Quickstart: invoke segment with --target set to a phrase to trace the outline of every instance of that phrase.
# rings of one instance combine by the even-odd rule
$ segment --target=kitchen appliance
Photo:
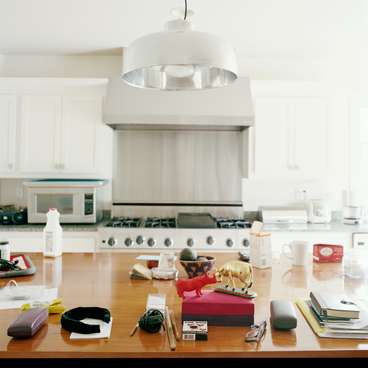
[[[27,189],[28,223],[46,223],[46,214],[50,208],[56,208],[60,214],[60,223],[96,223],[102,219],[102,210],[100,200],[100,190],[105,183],[105,180],[77,180],[48,179],[44,180],[38,180],[28,181],[24,183]]]
[[[320,199],[312,199],[308,201],[308,222],[317,224],[330,223],[331,221],[331,210],[326,200]]]
[[[225,88],[217,88],[194,93],[190,91],[171,91],[170,93],[148,89],[141,89],[130,86],[123,82],[120,77],[109,78],[103,114],[103,121],[115,129],[173,129],[177,130],[190,129],[209,129],[214,130],[235,129],[240,130],[254,125],[254,113],[249,78],[241,77],[235,82]]]
[[[360,206],[346,205],[343,209],[343,223],[345,224],[352,225],[356,225],[361,223],[362,209]]]
[[[19,207],[18,207],[14,205],[9,205],[5,206],[0,206],[0,225],[19,225],[26,224],[27,222],[27,208]]]
[[[282,207],[261,207],[261,214],[264,224],[306,224],[308,220],[307,210],[304,208]]]
[[[353,248],[360,248],[368,250],[368,232],[355,232],[357,233],[353,233],[352,238],[353,238],[352,240]]]
[[[239,217],[235,218],[227,217],[216,217],[211,214],[200,209],[195,212],[184,212],[180,209],[176,214],[169,217],[163,217],[159,215],[160,211],[162,214],[168,213],[160,210],[160,206],[155,206],[149,212],[153,212],[157,215],[153,217],[143,217],[126,216],[127,210],[122,205],[119,212],[126,215],[112,218],[105,226],[98,227],[99,239],[99,250],[129,250],[150,249],[154,250],[165,249],[181,249],[187,247],[198,249],[208,250],[243,249],[249,247],[249,228],[252,226],[250,222]],[[214,209],[212,213],[221,212],[218,208]],[[142,213],[138,206],[136,213]]]

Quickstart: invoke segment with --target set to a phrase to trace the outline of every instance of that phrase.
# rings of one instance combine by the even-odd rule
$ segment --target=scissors
[[[263,321],[257,324],[253,324],[251,327],[251,329],[247,334],[246,332],[245,341],[248,342],[260,342],[265,333],[267,324],[266,320]]]

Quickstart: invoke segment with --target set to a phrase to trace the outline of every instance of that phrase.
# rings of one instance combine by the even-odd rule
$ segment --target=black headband
[[[75,332],[84,334],[99,333],[100,331],[100,325],[92,325],[81,322],[82,319],[87,318],[92,318],[101,320],[107,323],[109,323],[111,319],[111,315],[109,310],[105,308],[95,307],[78,307],[65,312],[61,318],[61,324],[63,328],[71,332]]]

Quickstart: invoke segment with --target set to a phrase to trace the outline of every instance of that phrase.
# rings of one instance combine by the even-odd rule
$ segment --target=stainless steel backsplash
[[[206,203],[241,202],[241,179],[243,175],[245,157],[244,136],[242,131],[205,131],[137,130],[116,131],[115,155],[113,189],[113,202],[173,203]]]

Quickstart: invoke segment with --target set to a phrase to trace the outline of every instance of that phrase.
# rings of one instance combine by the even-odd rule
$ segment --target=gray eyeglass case
[[[272,300],[270,306],[270,318],[272,327],[276,329],[283,330],[289,330],[293,329],[297,327],[297,318],[294,306],[290,301],[286,300]]]
[[[33,308],[25,312],[22,312],[12,324],[8,327],[7,334],[12,337],[19,338],[27,338],[31,337],[47,322],[48,318],[48,308]]]

